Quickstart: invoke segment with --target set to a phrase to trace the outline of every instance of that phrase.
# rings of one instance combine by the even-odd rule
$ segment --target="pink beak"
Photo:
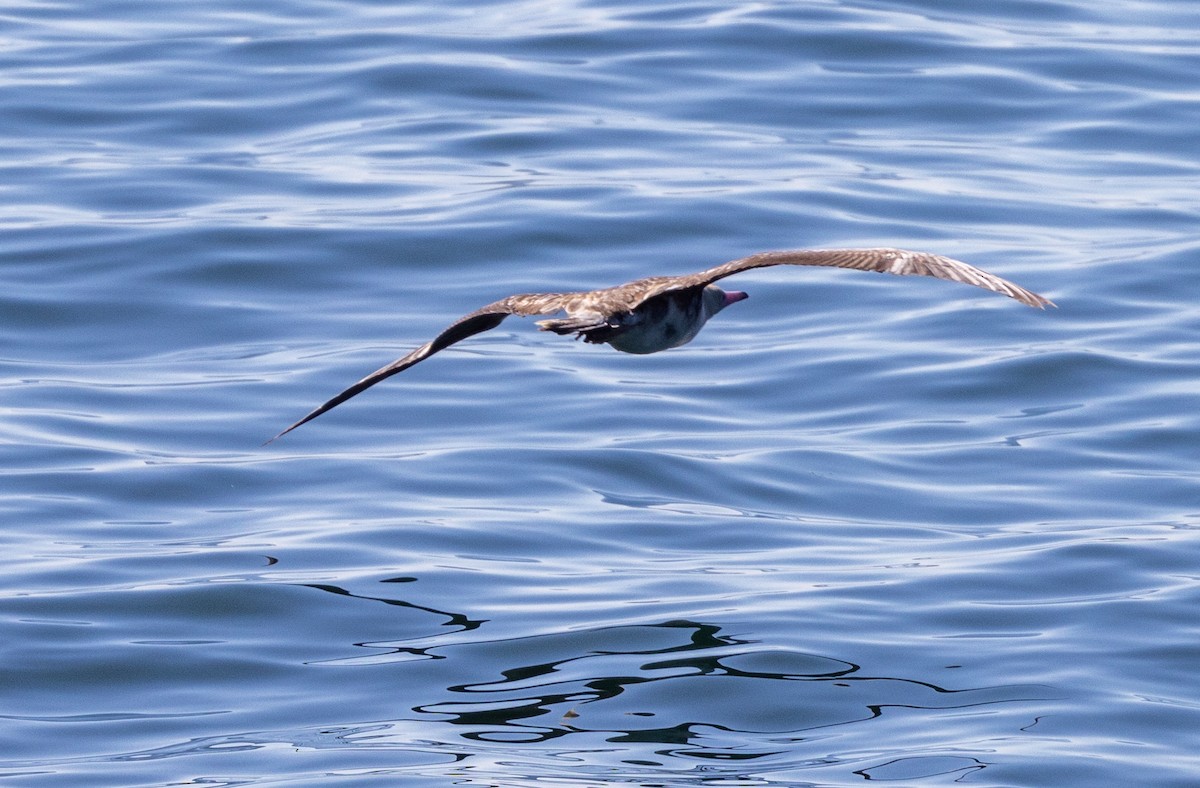
[[[724,302],[723,300],[722,308],[726,307],[734,303],[744,300],[748,298],[748,293],[741,291],[728,291],[724,293]]]

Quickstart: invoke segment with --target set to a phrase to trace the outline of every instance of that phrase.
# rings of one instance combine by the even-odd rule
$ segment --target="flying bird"
[[[708,320],[728,306],[749,297],[746,292],[721,290],[712,283],[743,271],[778,265],[825,266],[903,275],[919,275],[959,282],[990,290],[1036,308],[1054,305],[1049,299],[961,261],[928,253],[887,248],[769,251],[734,260],[698,273],[644,278],[613,287],[590,291],[518,294],[498,300],[460,318],[431,341],[355,383],[269,440],[268,444],[385,379],[403,371],[455,343],[499,325],[508,315],[536,316],[565,313],[566,317],[537,321],[538,329],[562,335],[570,334],[589,343],[608,344],[619,351],[635,354],[648,354],[684,345],[693,339]]]

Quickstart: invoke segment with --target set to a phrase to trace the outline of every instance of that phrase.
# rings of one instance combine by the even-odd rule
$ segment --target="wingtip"
[[[265,447],[271,444],[277,440],[289,431],[290,431],[290,427],[288,430],[285,430],[266,440],[259,447]]]
[[[1057,304],[1050,299],[1036,292],[1017,286],[1013,285],[1011,291],[1003,292],[1019,302],[1031,307],[1043,310],[1047,307],[1053,307],[1057,308]]]
[[[274,442],[303,424],[314,417],[311,415],[304,419],[300,420],[262,443],[260,447],[264,447]]]

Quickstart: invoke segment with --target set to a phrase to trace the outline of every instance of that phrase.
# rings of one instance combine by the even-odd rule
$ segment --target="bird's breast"
[[[608,342],[616,350],[633,354],[649,354],[680,346],[691,341],[703,326],[702,312],[699,300],[693,297],[674,297],[666,296],[650,300],[621,318],[622,330]]]

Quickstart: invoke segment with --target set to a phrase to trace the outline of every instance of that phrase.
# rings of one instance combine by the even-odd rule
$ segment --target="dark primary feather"
[[[370,374],[315,409],[308,414],[267,441],[269,443],[353,397],[384,379],[403,371],[445,348],[471,336],[496,327],[509,315],[527,316],[553,313],[564,309],[563,305],[570,294],[558,294],[548,293],[511,296],[483,307],[459,319],[433,339],[405,356]]]
[[[501,299],[459,319],[430,342],[360,380],[266,442],[273,441],[378,383],[412,366],[456,342],[498,326],[508,315],[531,316],[566,312],[569,319],[541,321],[540,328],[558,333],[582,333],[595,342],[607,341],[604,328],[614,333],[622,330],[615,323],[650,300],[671,291],[698,290],[721,279],[748,270],[779,265],[827,266],[902,275],[919,275],[959,282],[990,290],[1037,308],[1054,305],[1049,299],[968,264],[934,254],[887,248],[867,249],[795,250],[765,252],[734,260],[700,272],[685,275],[651,277],[600,290],[559,293],[518,294]]]

